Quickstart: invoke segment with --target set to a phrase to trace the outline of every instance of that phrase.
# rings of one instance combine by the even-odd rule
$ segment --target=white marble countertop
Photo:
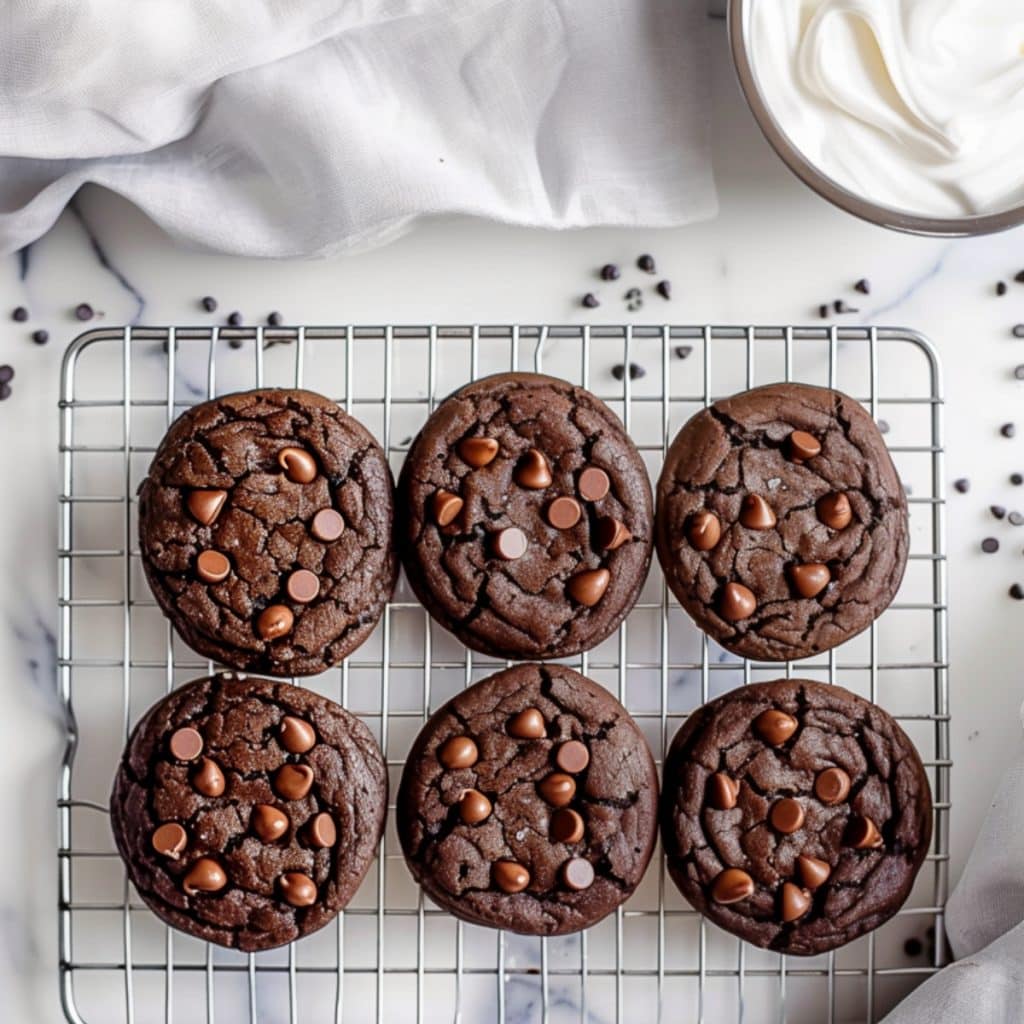
[[[5,986],[6,1020],[57,1021],[54,792],[61,738],[54,689],[57,391],[60,353],[80,328],[71,311],[85,300],[105,314],[97,323],[209,323],[197,309],[198,296],[214,294],[224,315],[235,308],[255,323],[277,308],[289,323],[622,322],[626,315],[617,296],[592,313],[578,307],[579,294],[594,287],[593,269],[607,260],[630,264],[641,251],[652,251],[675,288],[673,303],[634,313],[635,322],[814,323],[817,304],[842,296],[852,303],[851,282],[868,276],[873,286],[853,321],[914,327],[932,336],[944,360],[948,403],[948,478],[970,477],[971,493],[949,498],[949,544],[951,589],[953,794],[952,877],[957,878],[998,779],[1019,748],[1020,666],[1024,649],[1024,604],[1006,596],[1011,582],[1024,582],[1024,531],[993,520],[987,506],[1024,507],[1024,488],[1011,487],[1009,473],[1024,470],[1024,403],[1012,367],[1024,361],[1024,342],[1011,338],[1010,327],[1024,318],[1024,287],[1011,279],[1024,265],[1024,234],[954,242],[897,236],[858,222],[828,207],[789,176],[759,136],[734,87],[723,39],[717,42],[714,143],[722,214],[713,222],[675,231],[604,230],[551,234],[460,220],[434,220],[386,249],[333,263],[261,263],[183,251],[127,204],[112,196],[89,191],[27,254],[0,262],[0,362],[15,366],[14,395],[0,406],[0,472],[5,500],[0,508],[0,684],[5,712],[0,718],[0,764],[5,782],[0,801],[7,836],[0,859],[0,973],[12,966],[16,981]],[[22,303],[32,311],[31,324],[12,323],[5,311]],[[997,555],[981,555],[978,542],[989,534],[1004,542]],[[1001,438],[999,425],[1016,417],[1022,421],[1019,438]],[[28,337],[36,326],[50,329],[50,344],[36,347]],[[993,285],[1002,278],[1011,281],[1008,295],[997,299]]]

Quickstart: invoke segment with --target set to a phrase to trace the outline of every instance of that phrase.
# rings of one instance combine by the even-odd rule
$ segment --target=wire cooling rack
[[[876,328],[574,327],[120,328],[89,331],[71,345],[64,360],[60,420],[58,685],[67,717],[68,741],[59,783],[59,937],[61,994],[68,1021],[87,1024],[156,1022],[499,1021],[873,1021],[943,963],[950,779],[941,367],[929,342],[912,331]],[[288,948],[250,956],[210,946],[166,928],[146,909],[128,883],[110,835],[106,799],[119,754],[131,725],[166,691],[214,667],[183,646],[153,602],[141,572],[136,531],[136,490],[164,430],[186,407],[215,395],[259,385],[308,386],[331,396],[378,435],[396,471],[414,435],[441,398],[470,379],[505,369],[540,369],[589,386],[621,416],[656,478],[667,442],[690,415],[718,397],[769,381],[796,380],[835,386],[861,399],[882,427],[910,497],[911,561],[895,603],[870,630],[827,655],[785,666],[740,661],[701,636],[670,595],[656,565],[630,618],[611,639],[569,663],[609,687],[636,717],[658,759],[691,709],[741,683],[791,674],[841,683],[893,712],[918,746],[934,789],[933,847],[905,909],[878,931],[832,953],[808,959],[789,958],[750,947],[702,920],[668,882],[659,852],[639,889],[623,908],[584,934],[552,939],[523,938],[458,922],[426,901],[406,871],[391,817],[378,858],[358,894],[336,923]],[[387,757],[393,794],[407,749],[426,717],[452,694],[503,665],[466,651],[426,616],[402,581],[375,634],[338,669],[300,681],[354,710],[375,733]]]

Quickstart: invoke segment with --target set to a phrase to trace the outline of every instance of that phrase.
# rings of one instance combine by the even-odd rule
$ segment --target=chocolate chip
[[[1023,270],[1016,273],[1014,277],[1014,281],[1018,283],[1024,283],[1024,270]]]
[[[826,861],[800,854],[797,858],[797,868],[804,886],[812,891],[818,888],[827,881],[831,873],[831,866]]]
[[[494,884],[505,893],[514,894],[525,890],[530,882],[530,873],[524,866],[513,861],[507,860],[499,860],[493,865],[492,874]]]
[[[231,349],[237,350],[242,348],[244,343],[242,338],[233,337],[228,340],[228,344]]]
[[[777,517],[766,500],[762,496],[755,494],[747,494],[741,504],[739,519],[742,525],[756,531],[763,531],[771,529],[776,525]]]
[[[870,282],[865,277],[856,282],[854,289],[864,295],[869,295],[871,291]]]
[[[1015,486],[1019,486],[1024,483],[1024,474],[1018,473],[1012,473],[1009,478],[1011,484]]]
[[[1024,525],[1024,514],[1015,510],[1009,513],[1008,517],[1008,521],[1011,525],[1016,526]]]
[[[851,780],[849,776],[842,768],[832,767],[824,770],[816,777],[814,785],[815,794],[822,803],[832,806],[842,802],[848,797],[851,787]]]
[[[312,906],[317,900],[317,889],[313,879],[301,872],[287,872],[279,880],[279,887],[282,895],[288,904],[298,908]]]
[[[196,861],[185,876],[182,883],[186,895],[194,895],[199,892],[218,892],[227,885],[227,876],[220,864],[211,858],[203,857]]]
[[[770,708],[762,712],[753,720],[752,727],[755,733],[765,742],[773,746],[779,746],[786,742],[796,731],[798,723],[794,717],[780,710]]]
[[[852,520],[852,507],[846,494],[842,492],[837,492],[822,496],[816,503],[816,513],[819,520],[830,529],[839,530],[845,529]]]
[[[639,288],[633,287],[625,292],[624,299],[628,302],[642,299],[642,293]]]
[[[0,382],[0,401],[8,399],[12,394],[12,389],[9,383],[4,382]]]
[[[803,563],[789,567],[789,575],[795,589],[800,596],[806,599],[814,598],[827,587],[831,579],[831,575],[827,565],[820,563]]]
[[[553,807],[560,807],[567,806],[573,800],[576,790],[575,780],[568,774],[556,772],[550,774],[537,785],[538,791],[544,800]]]
[[[829,315],[830,311],[830,307],[826,304],[821,304],[818,308],[818,314],[821,319],[827,319]]]
[[[811,907],[812,901],[809,893],[790,882],[785,882],[782,887],[781,902],[781,918],[784,923],[790,923],[804,916]]]
[[[632,539],[632,534],[626,526],[614,517],[607,516],[601,518],[598,522],[596,530],[595,543],[598,548],[608,551],[614,551]]]
[[[718,543],[721,537],[721,523],[715,514],[707,510],[703,510],[693,514],[688,521],[686,531],[689,542],[696,550],[703,551],[712,550]]]
[[[792,460],[799,463],[819,455],[821,451],[821,444],[814,436],[805,431],[795,430],[789,435],[788,444],[789,455]]]
[[[215,298],[211,296],[205,296],[200,299],[200,304],[203,310],[209,313],[215,312],[218,308],[218,304]]]
[[[991,505],[990,510],[991,514],[997,519],[1001,520],[1006,517],[1006,510],[1004,507],[997,505]]]
[[[283,322],[283,318],[280,312],[275,311],[268,314],[267,319],[267,325],[276,327],[281,326]]]
[[[23,306],[19,306],[14,308],[11,314],[12,320],[16,322],[26,322],[29,318],[29,311]]]
[[[514,478],[519,485],[528,489],[541,490],[550,486],[552,482],[550,467],[543,453],[535,448],[530,448],[520,459],[516,467]]]
[[[498,442],[494,438],[480,437],[468,437],[459,442],[458,449],[459,454],[463,461],[474,468],[483,468],[493,461],[499,450]]]
[[[192,776],[192,785],[197,791],[206,796],[213,798],[222,795],[226,785],[224,775],[217,763],[208,757],[202,757],[198,770]]]
[[[638,364],[631,362],[629,365],[629,376],[630,380],[635,380],[646,376],[646,370]],[[616,380],[623,380],[626,370],[624,364],[617,364],[612,367],[611,373]]]
[[[477,745],[469,736],[460,735],[449,738],[438,750],[438,759],[445,768],[452,769],[460,769],[472,767],[477,761],[479,756]]]
[[[299,604],[307,604],[316,599],[320,591],[320,582],[315,573],[305,569],[292,571],[287,580],[285,589],[290,599]]]
[[[1014,423],[1010,422],[1003,424],[1000,428],[1000,432],[1003,437],[1008,438],[1013,438],[1016,433],[1016,428]]]
[[[208,526],[216,520],[222,509],[228,497],[227,490],[218,490],[198,489],[190,492],[187,499],[187,506],[190,513],[201,524]]]
[[[692,353],[693,349],[693,345],[681,345],[675,347],[674,352],[675,356],[680,359],[687,359]]]
[[[642,271],[646,273],[653,274],[657,271],[655,261],[652,255],[646,253],[639,256],[637,260],[637,267]]]
[[[337,843],[337,828],[334,820],[328,812],[320,812],[307,823],[304,830],[304,835],[309,845],[319,849],[330,849]]]
[[[294,624],[294,616],[290,609],[283,605],[270,605],[260,614],[257,620],[257,630],[264,641],[271,641],[291,632]]]
[[[563,865],[561,871],[561,878],[566,887],[574,891],[583,891],[593,884],[595,873],[592,864],[584,858],[572,858]]]
[[[286,814],[276,807],[266,804],[257,804],[253,809],[250,819],[250,829],[264,842],[271,843],[276,841],[286,834],[290,826],[290,819]]]
[[[92,319],[95,314],[92,306],[87,303],[80,303],[75,307],[74,314],[77,319],[84,322]]]
[[[582,509],[579,503],[573,498],[566,496],[562,496],[557,498],[548,505],[546,515],[549,524],[556,529],[563,530],[570,529],[576,525],[582,517]]]
[[[553,813],[550,820],[550,833],[552,841],[570,844],[578,843],[585,835],[585,826],[582,816],[576,811],[570,808],[560,808]]]
[[[1015,338],[1024,338],[1024,324],[1016,324],[1012,329],[1012,333]]]
[[[997,553],[1000,547],[999,541],[995,538],[991,537],[986,537],[981,543],[981,550],[986,553]]]
[[[274,791],[284,800],[295,801],[303,799],[309,792],[312,787],[314,779],[313,769],[308,764],[296,764],[286,763],[278,769],[274,777],[273,784]]]
[[[856,849],[871,849],[880,848],[883,844],[883,839],[874,822],[868,817],[861,815],[852,815],[846,829],[844,840],[848,845]]]
[[[183,727],[176,730],[171,736],[169,742],[169,749],[171,754],[177,761],[190,762],[198,758],[204,748],[204,742],[202,736],[196,729],[189,727]]]
[[[317,477],[317,467],[316,462],[312,455],[304,449],[295,447],[284,447],[278,454],[277,461],[289,479],[294,482],[304,484],[312,482]]]
[[[921,955],[924,948],[922,942],[917,937],[911,937],[906,940],[903,947],[905,955],[910,958],[915,958]]]
[[[335,509],[321,509],[314,516],[310,526],[310,531],[315,538],[325,543],[330,543],[338,539],[344,531],[345,527],[344,519]]]
[[[555,761],[559,768],[569,774],[576,774],[584,770],[589,763],[590,755],[585,744],[577,740],[569,740],[560,744],[555,753]]]
[[[751,876],[743,870],[735,868],[727,868],[716,877],[711,888],[711,896],[714,901],[724,905],[739,902],[752,896],[755,890],[755,885]]]
[[[1016,366],[1013,371],[1015,379],[1020,380],[1024,380],[1024,364],[1019,364],[1021,365]]]
[[[7,384],[14,378],[15,374],[13,367],[8,364],[0,365],[0,384]]]
[[[463,794],[459,802],[459,811],[461,819],[465,824],[474,825],[486,820],[492,812],[492,805],[490,800],[476,789],[467,789]]]
[[[846,305],[843,299],[838,299],[832,304],[836,314],[850,314],[857,313],[861,310]]]
[[[231,571],[231,564],[227,557],[219,551],[207,550],[200,553],[197,559],[196,570],[197,575],[202,581],[213,584],[221,582],[228,577]]]
[[[604,498],[610,490],[610,478],[604,470],[595,466],[587,466],[581,471],[577,483],[577,488],[580,495],[586,502],[597,502]]]
[[[736,806],[740,786],[738,782],[723,772],[716,772],[708,779],[706,798],[708,803],[717,810],[730,810]]]
[[[756,598],[752,591],[744,585],[729,581],[723,588],[718,605],[719,614],[729,622],[737,622],[747,619],[755,613],[757,606]]]
[[[278,731],[279,743],[290,753],[299,755],[308,752],[316,743],[316,733],[313,726],[303,719],[291,715],[287,715],[282,718]]]
[[[1007,293],[1008,289],[1006,282],[1001,280],[1002,281],[998,281],[995,287],[995,291],[997,296],[1003,296]]]
[[[1016,600],[1024,600],[1024,586],[1018,583],[1014,583],[1009,589],[1009,595]]]
[[[44,329],[37,329],[32,333],[31,337],[34,343],[38,345],[45,345],[49,340],[50,335],[48,331]]]
[[[804,807],[795,799],[787,797],[778,800],[773,804],[769,813],[769,821],[774,830],[782,834],[790,834],[796,832],[803,825],[805,818]]]
[[[955,481],[953,486],[956,491],[961,494],[965,494],[969,492],[970,488],[970,481],[965,478],[960,478]]]
[[[596,296],[592,293],[586,293],[581,300],[581,305],[586,308],[594,308],[599,307],[600,303]]]
[[[567,581],[566,590],[570,597],[578,603],[586,607],[592,607],[598,603],[603,596],[611,580],[610,572],[604,568],[595,570],[587,570],[576,574]]]
[[[613,281],[619,279],[620,275],[620,268],[614,263],[604,264],[600,271],[600,276],[603,281]]]
[[[226,319],[226,322],[229,326],[236,327],[243,325],[243,317],[241,313],[237,311],[230,313]]]
[[[530,707],[519,712],[510,719],[506,729],[511,736],[522,739],[537,739],[546,736],[546,724],[542,713],[536,707]]]
[[[661,280],[656,286],[656,290],[664,299],[669,300],[671,299],[671,283],[667,280]]]
[[[153,833],[151,839],[151,844],[156,853],[176,861],[187,846],[188,838],[186,831],[182,825],[172,822],[160,825]]]
[[[492,544],[494,553],[498,558],[508,561],[513,561],[522,557],[528,549],[528,540],[524,531],[517,527],[507,527],[494,534]]]

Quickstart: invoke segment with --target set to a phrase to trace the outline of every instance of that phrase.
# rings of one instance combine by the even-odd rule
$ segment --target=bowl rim
[[[866,199],[841,185],[808,160],[791,140],[775,117],[760,88],[747,45],[751,9],[758,0],[729,0],[727,25],[733,62],[744,97],[761,131],[776,153],[796,176],[821,197],[849,213],[873,224],[910,234],[949,238],[972,237],[1008,230],[1024,223],[1024,203],[996,213],[947,218],[913,214]]]

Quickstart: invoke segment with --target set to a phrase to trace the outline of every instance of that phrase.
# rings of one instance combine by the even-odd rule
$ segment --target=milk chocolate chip
[[[578,479],[577,488],[581,497],[588,502],[597,502],[604,498],[610,490],[610,479],[604,470],[594,466],[588,466],[582,470]]]
[[[786,797],[778,800],[772,805],[769,816],[770,823],[775,830],[782,834],[790,834],[802,827],[805,819],[805,812],[800,802],[792,798]]]
[[[314,779],[314,772],[310,766],[303,764],[288,764],[281,766],[274,778],[273,787],[276,793],[283,799],[291,801],[303,799],[311,790]]]
[[[185,876],[182,883],[185,894],[194,895],[199,892],[216,892],[224,888],[227,884],[227,875],[219,863],[211,858],[202,857],[195,862]]]
[[[785,882],[782,887],[781,904],[781,916],[784,923],[790,923],[804,916],[810,908],[812,901],[809,893],[790,882]]]
[[[520,460],[515,471],[515,481],[524,488],[538,490],[544,489],[551,485],[552,479],[550,468],[546,459],[542,452],[535,448],[530,448]]]
[[[802,855],[797,857],[797,867],[802,881],[805,887],[812,891],[818,888],[827,881],[831,873],[831,867],[827,861]]]
[[[189,727],[183,727],[175,731],[170,738],[169,745],[170,752],[177,761],[188,762],[195,760],[200,754],[204,747],[203,738],[196,729]]]
[[[151,843],[154,850],[158,853],[172,860],[177,860],[182,852],[186,849],[188,838],[186,831],[183,826],[177,823],[172,822],[160,825],[152,834]]]
[[[706,510],[692,514],[687,524],[686,531],[689,542],[696,550],[703,551],[712,550],[718,543],[721,537],[722,530],[720,521],[715,514]]]
[[[773,528],[777,522],[776,515],[767,502],[762,496],[755,494],[748,494],[742,501],[740,513],[740,521],[743,526],[756,531],[763,531]]]
[[[797,728],[797,720],[790,715],[780,710],[770,708],[760,713],[753,721],[753,729],[765,742],[773,746],[778,746],[784,743],[793,735]]]
[[[550,833],[553,841],[569,844],[578,843],[584,836],[585,828],[582,816],[576,811],[570,808],[560,808],[553,813],[550,820]]]
[[[228,497],[227,491],[218,489],[198,489],[190,492],[187,499],[187,506],[190,513],[195,519],[203,525],[209,526],[217,519]]]
[[[719,614],[729,622],[736,622],[745,620],[754,614],[757,608],[756,597],[750,589],[742,584],[731,582],[724,585],[718,606]]]
[[[468,825],[475,825],[485,820],[490,816],[492,809],[491,801],[482,793],[475,789],[467,789],[463,794],[459,803],[459,811],[462,821]]]
[[[509,735],[523,739],[535,739],[544,737],[546,733],[546,724],[542,714],[537,708],[531,707],[519,712],[510,719],[507,727]]]
[[[871,819],[862,815],[852,815],[847,826],[844,842],[856,849],[867,849],[880,848],[883,844],[883,839],[877,827]]]
[[[325,811],[314,816],[305,826],[304,835],[309,845],[315,848],[325,849],[333,847],[337,841],[337,830],[335,822],[331,815]]]
[[[613,517],[607,516],[601,518],[598,522],[596,532],[596,543],[598,548],[609,551],[614,551],[633,538],[631,532],[622,522]]]
[[[460,769],[472,767],[478,760],[478,747],[469,736],[461,735],[452,737],[445,742],[438,750],[438,759],[444,767],[450,769]]]
[[[849,775],[841,768],[834,767],[823,770],[817,777],[814,786],[815,794],[822,803],[830,806],[840,803],[846,799],[851,789],[851,781]]]
[[[517,527],[508,527],[499,531],[494,535],[493,542],[494,553],[500,558],[507,561],[512,561],[520,558],[527,552],[528,542],[525,532]]]
[[[290,820],[286,814],[274,806],[266,804],[257,804],[253,809],[250,821],[250,828],[264,842],[271,843],[276,841],[286,834],[290,826]]]
[[[509,894],[518,893],[526,889],[530,882],[530,873],[524,866],[516,862],[508,860],[499,860],[494,865],[492,871],[493,879],[498,888]]]
[[[538,790],[543,799],[553,807],[565,807],[573,800],[576,790],[575,780],[569,775],[561,772],[556,772],[550,774],[538,784]]]
[[[590,756],[587,748],[582,742],[575,740],[570,740],[561,744],[557,749],[555,758],[557,766],[567,773],[576,774],[584,770],[589,763]]]
[[[547,518],[550,525],[556,529],[563,530],[570,529],[578,523],[582,516],[582,508],[576,499],[566,496],[562,496],[555,499],[547,506]]]
[[[312,482],[317,477],[317,467],[314,457],[303,449],[295,447],[285,447],[278,453],[278,463],[284,471],[287,477],[294,482],[304,484]]]
[[[343,534],[345,527],[344,519],[336,510],[324,508],[317,512],[314,516],[310,527],[312,535],[318,540],[325,543],[330,543],[335,541]]]
[[[464,505],[463,499],[458,495],[446,490],[439,490],[434,494],[431,502],[432,506],[432,512],[435,522],[442,527],[450,525],[460,513]]]
[[[852,507],[846,494],[841,492],[826,494],[816,502],[816,511],[818,519],[828,527],[837,530],[842,530],[852,522]]]
[[[572,858],[562,866],[561,873],[563,884],[568,888],[574,891],[581,891],[590,887],[593,883],[595,876],[594,868],[590,862],[584,858]]]
[[[821,450],[821,444],[814,436],[805,431],[795,430],[789,435],[788,446],[790,458],[795,462],[803,462],[820,454]]]
[[[282,896],[289,905],[298,908],[312,906],[317,900],[317,889],[313,880],[308,876],[299,872],[290,872],[283,874],[279,880],[279,886]]]
[[[313,601],[318,596],[320,589],[320,583],[318,578],[311,570],[299,569],[290,574],[286,583],[286,591],[290,599],[299,604],[307,604]]]
[[[225,778],[217,763],[208,757],[203,757],[199,768],[192,778],[192,785],[200,793],[211,798],[221,796],[225,789]]]
[[[283,605],[270,605],[259,616],[257,622],[257,629],[262,639],[271,641],[291,632],[294,624],[294,615],[288,607]]]
[[[566,584],[566,589],[570,597],[578,603],[586,607],[593,607],[600,601],[611,581],[610,571],[603,569],[582,571],[571,577]]]
[[[730,810],[736,806],[740,786],[738,782],[723,772],[716,772],[708,779],[707,794],[707,801],[714,808],[720,810]]]
[[[278,731],[279,742],[289,753],[300,754],[308,752],[316,744],[316,734],[312,725],[300,718],[286,714],[281,721]]]
[[[795,589],[801,597],[809,599],[815,597],[825,589],[831,580],[831,574],[827,565],[819,563],[805,563],[790,565],[789,572],[790,578]]]
[[[208,583],[218,583],[227,578],[231,571],[231,564],[227,557],[220,552],[212,550],[205,550],[199,554],[196,563],[196,573],[201,580]]]
[[[753,879],[747,872],[736,868],[726,868],[717,876],[712,884],[711,895],[714,901],[721,904],[729,904],[739,902],[750,897],[755,892],[755,885]]]
[[[462,440],[458,446],[458,452],[463,461],[475,469],[484,467],[494,460],[499,450],[498,442],[492,438],[478,437],[470,437]]]

